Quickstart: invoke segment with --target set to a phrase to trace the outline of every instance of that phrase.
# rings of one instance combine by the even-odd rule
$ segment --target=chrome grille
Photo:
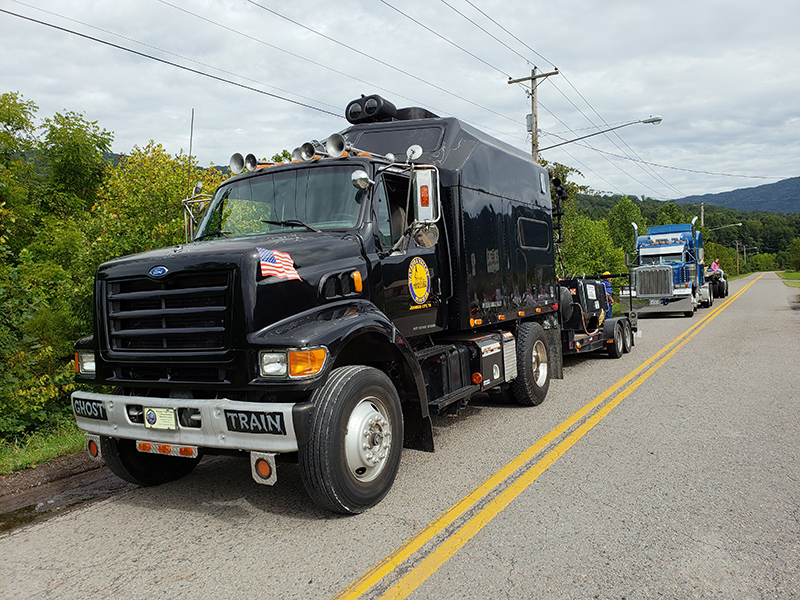
[[[665,265],[638,267],[634,271],[636,294],[640,297],[645,296],[668,297],[673,295],[673,278],[672,267]]]

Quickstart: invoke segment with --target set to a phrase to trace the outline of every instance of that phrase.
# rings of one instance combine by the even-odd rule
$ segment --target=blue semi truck
[[[638,227],[633,224],[637,236],[635,265],[631,268],[631,288],[623,290],[623,296],[631,295],[633,304],[639,314],[659,312],[681,313],[690,318],[698,306],[709,307],[713,305],[713,295],[705,278],[705,266],[702,233],[695,228],[696,216],[691,223],[649,227],[645,235],[638,235]]]

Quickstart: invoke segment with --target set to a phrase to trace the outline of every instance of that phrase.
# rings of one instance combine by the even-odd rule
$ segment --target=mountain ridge
[[[781,213],[800,213],[800,176],[782,180],[774,183],[710,194],[687,196],[674,201],[678,204],[698,204],[702,203],[731,208],[743,211],[763,211]]]

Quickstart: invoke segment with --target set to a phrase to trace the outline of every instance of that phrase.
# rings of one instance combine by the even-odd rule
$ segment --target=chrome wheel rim
[[[545,345],[541,340],[537,340],[533,346],[532,355],[532,359],[534,383],[538,387],[542,387],[547,380],[548,372],[547,350]]]
[[[392,441],[391,424],[388,412],[382,400],[374,396],[369,396],[362,399],[352,411],[348,420],[345,436],[345,452],[348,472],[357,480],[361,482],[369,482],[377,478],[384,469],[389,459]]]

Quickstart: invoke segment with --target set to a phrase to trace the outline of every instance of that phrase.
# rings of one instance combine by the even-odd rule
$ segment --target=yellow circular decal
[[[414,301],[418,304],[423,304],[428,298],[430,293],[431,281],[429,270],[424,260],[418,257],[414,257],[410,263],[408,271],[408,283],[411,295]]]

